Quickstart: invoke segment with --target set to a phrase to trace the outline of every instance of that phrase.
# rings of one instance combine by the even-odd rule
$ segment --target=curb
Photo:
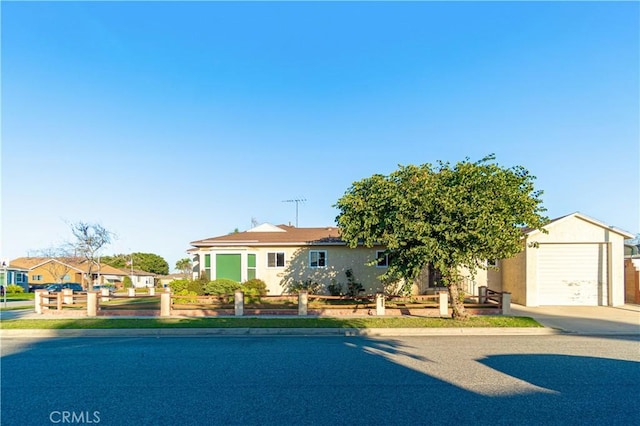
[[[207,336],[349,336],[357,337],[430,336],[509,336],[524,335],[529,336],[567,334],[562,331],[549,328],[499,328],[371,328],[367,329],[345,328],[159,328],[137,329],[0,329],[0,338],[50,338],[73,337],[173,337],[184,336],[188,337]]]

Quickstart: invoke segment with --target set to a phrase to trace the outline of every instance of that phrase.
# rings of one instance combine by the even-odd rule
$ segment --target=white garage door
[[[541,244],[538,249],[538,269],[537,274],[539,294],[539,305],[607,305],[607,244],[597,244]]]

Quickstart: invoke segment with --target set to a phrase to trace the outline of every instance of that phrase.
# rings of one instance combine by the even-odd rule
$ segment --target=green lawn
[[[0,322],[0,328],[5,329],[106,329],[139,328],[291,328],[418,328],[485,327],[543,327],[530,317],[475,316],[466,321],[457,321],[447,318],[396,317],[378,318],[184,318],[112,319],[95,318],[85,319],[24,319],[4,320]]]
[[[7,301],[33,301],[35,297],[35,293],[7,293]],[[2,297],[1,300],[4,301],[4,297]]]

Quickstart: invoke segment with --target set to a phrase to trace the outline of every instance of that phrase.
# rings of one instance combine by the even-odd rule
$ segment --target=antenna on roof
[[[298,226],[298,207],[299,203],[308,201],[304,198],[298,198],[294,199],[284,200],[281,202],[294,203],[295,201],[296,207],[296,229]]]

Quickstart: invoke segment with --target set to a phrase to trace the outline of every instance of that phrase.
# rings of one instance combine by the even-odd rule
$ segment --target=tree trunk
[[[464,307],[463,301],[461,298],[462,293],[459,286],[459,281],[455,280],[449,284],[449,295],[451,300],[452,312],[452,318],[456,320],[466,320],[469,316]]]

